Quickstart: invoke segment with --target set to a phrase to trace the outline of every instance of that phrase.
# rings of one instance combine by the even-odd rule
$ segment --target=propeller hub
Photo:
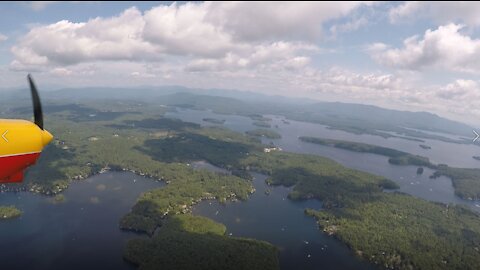
[[[42,130],[42,142],[44,147],[48,144],[53,140],[53,137],[51,133],[46,130]]]

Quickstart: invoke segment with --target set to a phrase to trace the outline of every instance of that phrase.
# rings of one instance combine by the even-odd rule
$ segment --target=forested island
[[[0,220],[5,219],[9,219],[16,218],[22,215],[22,211],[19,210],[19,209],[14,206],[0,206]]]
[[[220,125],[225,123],[225,120],[223,119],[207,118],[205,118],[201,119],[205,122],[212,123],[212,124],[216,124]]]
[[[162,226],[165,216],[186,213],[190,212],[192,206],[202,200],[209,199],[215,199],[225,203],[228,200],[246,200],[249,194],[254,192],[251,182],[235,176],[218,174],[204,170],[184,170],[182,173],[168,178],[169,184],[165,187],[155,189],[145,193],[140,197],[130,213],[123,217],[120,223],[121,229],[133,230],[139,232],[145,232],[152,236],[157,227]]]
[[[428,159],[428,158],[416,155],[414,155],[401,151],[389,148],[368,144],[349,141],[337,140],[331,139],[327,139],[312,137],[300,137],[299,139],[302,141],[317,144],[330,146],[347,150],[356,152],[371,153],[385,156],[389,157],[389,163],[397,165],[409,165],[424,166],[428,167],[433,166]]]
[[[253,125],[263,128],[270,128],[271,126],[272,125],[267,122],[263,121],[256,121],[252,123]]]
[[[424,166],[436,170],[436,172],[430,177],[435,178],[443,175],[451,178],[455,190],[455,194],[463,199],[472,200],[480,200],[480,169],[460,168],[456,168],[441,164],[437,165],[430,162],[428,158],[411,154],[393,149],[379,146],[355,142],[338,140],[326,139],[311,137],[300,137],[299,139],[306,142],[330,146],[356,152],[370,153],[377,154],[389,157],[389,163],[396,165],[405,165]]]
[[[430,146],[422,144],[419,145],[422,149],[429,150],[432,148]]]
[[[126,260],[140,266],[140,269],[208,269],[217,270],[230,269],[245,269],[272,270],[279,269],[279,262],[277,256],[277,248],[267,242],[249,239],[225,236],[226,227],[207,218],[185,214],[173,216],[165,221],[159,232],[149,239],[135,239],[128,242],[124,256]]]
[[[272,120],[271,118],[266,117],[261,114],[248,114],[248,117],[251,117],[249,118],[255,121],[264,122],[268,122]]]

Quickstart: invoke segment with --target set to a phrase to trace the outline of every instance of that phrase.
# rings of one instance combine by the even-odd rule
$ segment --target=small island
[[[262,116],[264,115],[258,114],[251,114],[249,115],[250,119],[251,119],[255,121],[259,121],[263,122],[272,121],[272,119],[267,117]]]
[[[473,156],[473,159],[480,161],[480,156]]]
[[[271,130],[263,129],[254,129],[256,130],[247,131],[246,134],[251,136],[260,137],[265,137],[269,139],[280,139],[281,137],[281,135],[277,132]]]
[[[65,202],[65,198],[64,194],[58,194],[49,199],[49,201],[53,204],[58,204],[63,203]]]
[[[220,124],[218,125],[224,124],[226,120],[224,119],[207,118],[206,118],[201,119],[205,122],[211,123],[214,124]]]
[[[429,150],[432,148],[430,146],[422,144],[419,145],[422,149]]]
[[[260,127],[266,128],[270,128],[271,126],[270,124],[264,121],[255,121],[254,123],[253,121],[253,125]]]
[[[5,219],[9,219],[16,218],[20,216],[21,216],[22,212],[14,206],[0,206],[0,220]]]

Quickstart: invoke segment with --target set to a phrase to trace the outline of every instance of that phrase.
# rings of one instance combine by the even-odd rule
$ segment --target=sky
[[[480,109],[480,2],[280,2],[74,2],[39,1],[33,2],[0,2],[0,90],[26,87],[26,73],[32,73],[42,90],[95,86],[128,87],[178,85],[195,88],[233,89],[293,97],[306,97],[323,101],[334,101],[370,104],[388,108],[415,111],[429,111],[445,117],[478,126]]]

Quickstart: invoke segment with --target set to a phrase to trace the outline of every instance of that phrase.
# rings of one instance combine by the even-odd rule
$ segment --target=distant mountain
[[[415,112],[394,110],[368,105],[334,102],[305,102],[294,98],[259,96],[254,100],[250,97],[246,99],[241,97],[236,98],[188,93],[177,93],[163,96],[158,101],[168,105],[189,105],[193,108],[202,109],[211,109],[217,112],[247,115],[255,113],[266,114],[278,114],[295,120],[315,122],[349,131],[356,130],[360,133],[366,133],[375,134],[371,131],[380,130],[391,131],[410,136],[422,136],[421,131],[409,130],[414,129],[460,135],[469,137],[472,131],[471,127],[465,124],[444,118],[428,112]],[[425,139],[428,134],[423,134]]]
[[[425,130],[429,131],[456,134],[466,136],[470,136],[472,132],[472,127],[463,123],[443,118],[435,114],[427,112],[417,112],[393,110],[370,105],[356,104],[336,102],[331,103],[325,102],[324,102],[311,105],[311,110],[319,114],[341,117],[355,121],[355,120],[364,121],[377,125],[384,126],[393,126]]]
[[[278,114],[296,120],[315,122],[339,128],[348,131],[360,133],[371,133],[376,130],[392,131],[409,135],[416,134],[404,128],[446,133],[471,137],[472,128],[465,124],[444,118],[428,112],[416,112],[393,110],[370,105],[335,102],[320,102],[303,98],[296,98],[268,95],[236,90],[214,89],[196,89],[177,86],[163,86],[161,87],[114,88],[103,87],[68,88],[52,91],[46,91],[42,93],[42,98],[46,101],[67,101],[71,103],[92,100],[111,99],[120,100],[135,100],[170,105],[177,105],[190,107],[198,109],[210,109],[222,113],[232,113],[246,115],[255,113],[268,114]],[[0,97],[3,101],[16,98],[29,99],[29,94],[26,89],[13,91],[1,91]]]
[[[77,100],[100,99],[122,99],[137,100],[141,101],[150,100],[153,98],[180,92],[187,92],[192,90],[179,86],[164,86],[166,87],[144,88],[120,88],[98,87],[76,88],[68,88],[51,91],[46,91],[42,93],[45,98],[52,100],[58,100],[67,99],[73,101]]]
[[[158,87],[148,86],[132,88],[95,87],[75,88],[66,88],[50,91],[44,91],[41,95],[51,99],[68,99],[72,100],[93,99],[126,99],[147,100],[151,100],[151,98],[160,97],[176,93],[189,93],[197,95],[218,96],[243,100],[244,101],[263,101],[272,101],[284,103],[296,103],[311,104],[315,102],[313,100],[305,98],[294,98],[275,95],[269,95],[246,91],[226,89],[210,89],[188,88],[185,87],[172,85],[173,86],[160,86]],[[25,89],[17,92],[25,91],[28,93]]]

